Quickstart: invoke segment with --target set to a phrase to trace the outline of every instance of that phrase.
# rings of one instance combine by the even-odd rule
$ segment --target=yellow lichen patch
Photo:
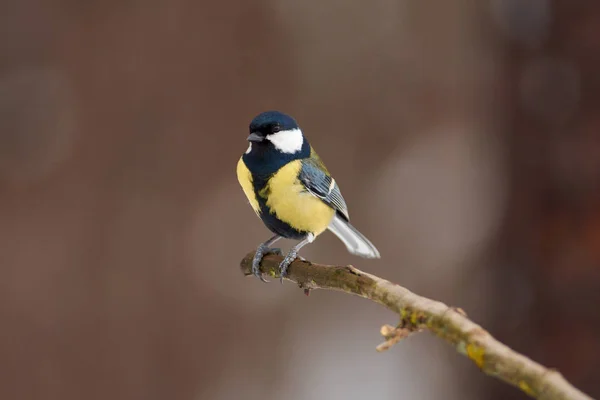
[[[535,393],[528,383],[523,380],[522,380],[518,382],[518,386],[522,391],[531,396],[535,397]]]
[[[417,317],[417,313],[413,312],[410,316],[410,320],[411,324],[416,325],[418,320]]]
[[[411,310],[411,309],[406,308],[400,310],[400,319],[403,325],[408,327],[409,326],[417,327],[423,323],[425,319],[425,314]]]
[[[460,353],[464,355],[466,355],[467,354],[466,349],[466,345],[464,341],[458,341],[456,345],[456,350]]]
[[[403,308],[403,309],[400,310],[400,316],[401,320],[405,321],[406,320],[409,313],[408,310]]]
[[[473,361],[474,361],[479,368],[482,368],[484,364],[485,350],[481,347],[477,345],[471,343],[469,344],[468,344],[466,348],[467,356]]]
[[[423,324],[426,320],[427,319],[425,314],[421,312],[413,312],[410,316],[410,321],[413,326],[419,326]]]

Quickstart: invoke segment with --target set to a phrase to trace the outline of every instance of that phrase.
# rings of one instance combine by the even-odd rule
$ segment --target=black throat
[[[284,153],[278,150],[270,143],[252,143],[252,151],[243,155],[243,160],[252,175],[254,188],[258,192],[265,186],[269,178],[274,174],[282,167],[292,161],[310,157],[310,145],[306,139],[304,139],[302,147],[300,151],[293,153]]]

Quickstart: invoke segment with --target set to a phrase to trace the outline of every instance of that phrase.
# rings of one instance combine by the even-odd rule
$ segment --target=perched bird
[[[346,203],[337,184],[303,134],[293,117],[277,111],[267,111],[256,116],[249,125],[249,147],[237,163],[237,178],[254,211],[274,236],[259,246],[253,259],[252,270],[255,276],[266,282],[260,273],[259,266],[263,256],[275,250],[270,247],[281,238],[300,240],[289,252],[279,266],[281,279],[285,276],[288,267],[296,258],[299,250],[304,246],[314,241],[316,237],[327,229],[334,233],[345,245],[350,253],[366,258],[379,258],[380,254],[373,244],[350,224]]]

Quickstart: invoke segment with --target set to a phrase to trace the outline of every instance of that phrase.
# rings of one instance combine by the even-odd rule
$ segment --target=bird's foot
[[[280,282],[283,283],[283,278],[286,276],[289,265],[297,258],[298,258],[297,254],[297,250],[293,249],[292,249],[286,256],[279,266],[280,276]]]
[[[261,244],[258,248],[253,259],[252,264],[252,271],[253,275],[260,279],[263,282],[268,283],[269,281],[264,278],[260,270],[260,264],[265,255],[269,254],[273,254],[282,255],[281,249],[277,248],[270,248],[264,244]]]

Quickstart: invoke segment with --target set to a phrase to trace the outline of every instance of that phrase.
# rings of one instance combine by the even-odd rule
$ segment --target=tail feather
[[[350,253],[366,258],[380,258],[380,253],[372,243],[347,221],[345,220],[337,214],[336,214],[327,228],[338,237],[345,245]]]

